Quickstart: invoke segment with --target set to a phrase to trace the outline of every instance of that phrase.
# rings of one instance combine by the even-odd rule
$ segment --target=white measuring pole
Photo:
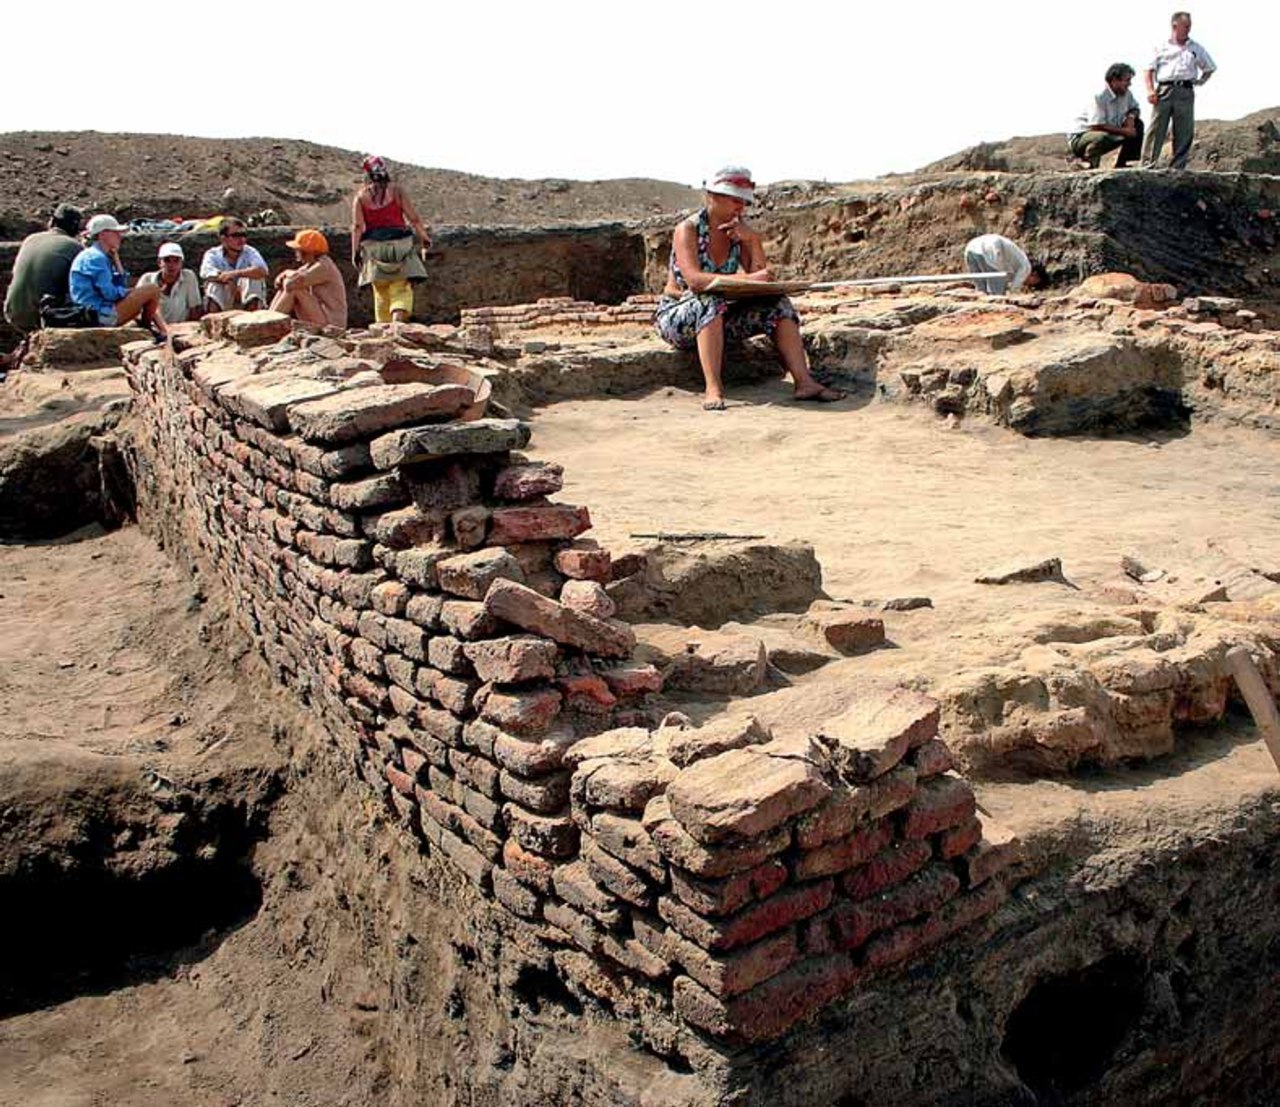
[[[881,284],[918,284],[1005,279],[1011,278],[1012,274],[1000,272],[976,272],[972,273],[935,275],[912,275],[900,277],[888,277],[866,278],[819,282],[809,285],[809,290],[824,290],[850,286],[861,286]]]

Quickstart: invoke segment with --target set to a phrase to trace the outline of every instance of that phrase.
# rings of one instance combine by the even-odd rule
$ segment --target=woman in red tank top
[[[360,273],[360,285],[372,284],[374,293],[375,319],[379,322],[407,322],[412,309],[412,292],[408,282],[425,278],[426,272],[422,263],[431,243],[429,232],[402,186],[391,181],[385,164],[380,157],[368,156],[362,165],[367,180],[353,198],[351,242],[352,264]],[[420,256],[413,253],[413,238],[417,240]]]

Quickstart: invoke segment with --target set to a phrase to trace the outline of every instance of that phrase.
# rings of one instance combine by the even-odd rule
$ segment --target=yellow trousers
[[[376,281],[372,284],[374,297],[375,322],[391,322],[393,313],[398,311],[411,316],[413,308],[413,292],[410,283],[407,279],[390,281]]]

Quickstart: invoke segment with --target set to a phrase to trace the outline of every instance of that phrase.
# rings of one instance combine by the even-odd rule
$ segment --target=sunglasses
[[[234,231],[232,232],[224,232],[222,237],[233,238],[240,238],[242,239],[247,238],[247,231]]]

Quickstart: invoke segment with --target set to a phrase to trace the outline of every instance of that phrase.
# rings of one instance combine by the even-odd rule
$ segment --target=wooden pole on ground
[[[1242,646],[1235,646],[1228,650],[1225,656],[1226,663],[1242,695],[1276,765],[1280,771],[1280,713],[1269,689],[1248,650]]]

